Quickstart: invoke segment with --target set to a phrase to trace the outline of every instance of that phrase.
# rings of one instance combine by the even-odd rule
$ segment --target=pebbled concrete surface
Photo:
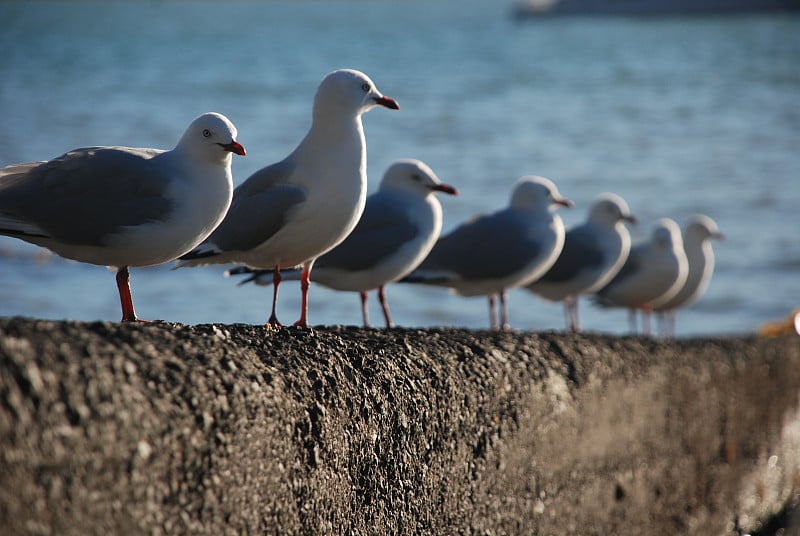
[[[455,329],[381,330],[331,326],[269,330],[259,326],[89,323],[0,318],[0,534],[482,534],[800,534],[795,513],[800,499],[800,344],[799,338],[758,339],[750,336],[669,341],[591,334],[501,333]]]

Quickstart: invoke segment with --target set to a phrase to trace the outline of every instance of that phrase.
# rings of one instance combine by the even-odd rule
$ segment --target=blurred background
[[[460,189],[460,197],[443,197],[444,233],[475,214],[506,206],[513,183],[524,174],[548,176],[576,206],[559,212],[568,226],[584,221],[591,201],[601,192],[614,192],[624,197],[641,222],[631,230],[635,242],[648,238],[654,220],[668,215],[681,225],[695,212],[713,217],[728,240],[714,243],[718,266],[707,293],[696,305],[678,315],[677,336],[752,332],[761,323],[784,316],[800,302],[800,15],[788,13],[710,14],[699,16],[576,16],[515,18],[515,4],[484,0],[332,1],[93,1],[0,2],[0,113],[3,119],[0,165],[53,158],[70,149],[94,144],[171,148],[191,120],[206,110],[224,113],[235,123],[249,156],[233,160],[235,183],[289,153],[309,128],[312,97],[323,74],[338,68],[357,68],[368,74],[382,92],[400,101],[400,112],[377,109],[364,116],[371,193],[394,159],[412,157],[426,161],[442,179]],[[16,239],[0,237],[0,315],[58,319],[119,320],[119,301],[112,274],[103,268],[67,261]],[[172,270],[169,265],[132,270],[133,297],[140,317],[190,323],[263,323],[268,316],[271,288],[241,287],[222,276],[226,266]],[[395,284],[386,289],[397,325],[488,327],[486,299],[453,296],[444,289]],[[515,329],[564,329],[563,308],[517,288],[509,294],[510,323]],[[309,318],[312,324],[360,324],[359,296],[312,287]],[[626,311],[599,309],[583,299],[580,312],[583,329],[613,333],[628,332]],[[278,315],[287,324],[299,315],[299,283],[283,284]],[[377,302],[370,303],[373,325],[383,325]]]

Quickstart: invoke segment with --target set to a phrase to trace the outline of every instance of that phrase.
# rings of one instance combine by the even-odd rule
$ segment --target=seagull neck
[[[312,120],[312,124],[308,136],[312,138],[329,139],[346,138],[359,136],[363,139],[363,128],[360,115],[353,116],[352,114],[336,113],[315,113]]]
[[[295,153],[303,153],[307,152],[316,153],[333,151],[341,158],[348,154],[355,156],[361,154],[363,159],[364,148],[366,144],[360,118],[351,118],[347,120],[331,121],[330,119],[323,121],[315,120],[305,138],[297,148]]]
[[[687,255],[697,258],[702,258],[712,251],[712,247],[710,241],[696,236],[687,236],[684,240],[684,249]]]
[[[179,143],[170,151],[163,153],[164,158],[168,158],[187,161],[204,162],[214,165],[229,166],[232,160],[232,153],[220,151],[218,153],[201,150],[194,150],[190,145]]]
[[[511,208],[518,211],[528,214],[530,216],[542,217],[546,218],[551,216],[555,212],[550,209],[550,206],[539,204],[513,204],[512,202]]]

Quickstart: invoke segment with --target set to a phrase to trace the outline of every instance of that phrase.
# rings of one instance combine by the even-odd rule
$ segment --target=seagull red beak
[[[554,203],[564,207],[569,208],[573,207],[574,203],[571,200],[563,198],[558,198],[560,199],[554,199],[553,202]]]
[[[374,97],[373,99],[376,104],[383,106],[390,109],[399,110],[400,108],[399,103],[395,100],[390,97],[384,96],[379,97]]]
[[[447,184],[441,183],[431,187],[431,190],[446,193],[452,195],[458,195],[457,189],[452,186]]]
[[[225,144],[219,143],[220,146],[227,151],[234,153],[241,156],[246,156],[246,152],[244,147],[236,141],[232,141],[231,143]]]

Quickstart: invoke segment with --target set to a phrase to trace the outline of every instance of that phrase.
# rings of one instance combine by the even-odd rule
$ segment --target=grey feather
[[[505,210],[496,214],[480,216],[460,226],[437,242],[430,254],[417,271],[439,271],[457,273],[463,280],[475,280],[500,278],[521,270],[540,252],[542,246],[528,236],[529,216],[512,210]]]
[[[9,166],[0,172],[0,213],[6,222],[18,220],[22,226],[36,226],[43,235],[67,244],[102,246],[110,235],[121,231],[125,227],[166,220],[173,207],[173,202],[163,196],[169,179],[156,163],[163,151],[153,149],[107,148],[92,147],[73,150],[49,162]],[[14,233],[12,229],[3,228],[2,232],[23,237],[26,232]]]
[[[564,246],[556,262],[550,269],[539,281],[548,282],[562,282],[570,280],[577,276],[583,269],[601,266],[604,261],[604,253],[597,243],[592,233],[588,231],[586,226],[581,225],[568,231],[565,236]]]
[[[257,171],[234,191],[232,204],[224,220],[206,241],[225,251],[240,251],[252,249],[266,241],[279,231],[290,217],[294,207],[306,200],[307,192],[301,187],[284,182],[290,176],[295,165],[285,160]]]
[[[353,232],[338,246],[318,259],[315,264],[315,268],[330,267],[354,271],[370,269],[383,259],[395,252],[405,243],[415,238],[419,232],[417,226],[410,220],[407,210],[387,197],[376,194],[369,199],[362,217]]]

